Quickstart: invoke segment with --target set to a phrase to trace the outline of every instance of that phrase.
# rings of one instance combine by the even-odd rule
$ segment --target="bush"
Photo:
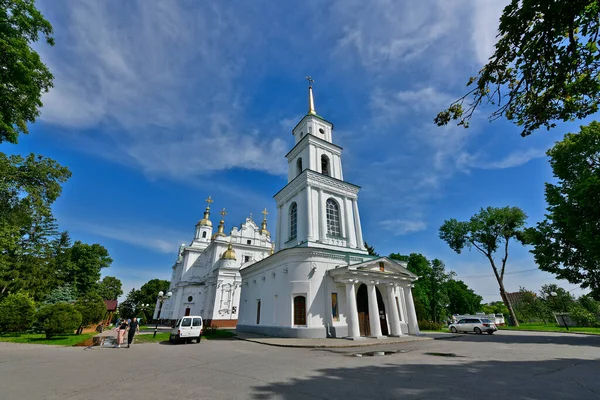
[[[77,333],[80,334],[83,327],[100,322],[103,318],[106,312],[106,306],[101,297],[98,294],[90,293],[85,296],[78,299],[75,305],[76,310],[79,311],[82,316],[81,326]]]
[[[442,330],[443,326],[442,323],[438,323],[431,321],[422,320],[418,321],[419,330],[433,330],[435,331]]]
[[[46,334],[47,339],[58,334],[74,333],[75,330],[81,325],[82,319],[82,315],[73,305],[66,303],[57,303],[50,305],[46,305],[39,310],[36,315],[36,321],[39,328],[41,330]]]
[[[569,315],[574,319],[578,326],[588,327],[589,326],[593,326],[597,324],[597,319],[595,315],[591,313],[579,304],[576,304],[571,307]]]
[[[22,293],[16,293],[14,294],[9,294],[0,304],[0,334],[11,333],[18,333],[23,332],[30,328],[34,320],[35,310],[35,304],[29,295]]]

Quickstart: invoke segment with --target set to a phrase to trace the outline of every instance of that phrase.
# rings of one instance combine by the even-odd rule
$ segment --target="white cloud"
[[[473,10],[472,17],[473,27],[472,40],[477,61],[483,65],[487,62],[489,57],[493,54],[495,45],[497,41],[497,37],[499,23],[499,19],[505,6],[511,1],[508,0],[474,0],[472,4]]]
[[[479,162],[476,160],[469,163],[473,166],[484,169],[503,169],[516,167],[527,163],[532,160],[545,157],[546,155],[546,150],[542,148],[535,148],[531,149],[516,151],[497,161]]]
[[[395,219],[393,220],[385,220],[380,222],[381,226],[396,236],[404,235],[410,233],[426,230],[427,224],[423,221],[413,220],[409,220]]]
[[[162,253],[166,254],[171,253],[176,255],[180,244],[184,241],[189,240],[189,233],[178,232],[171,229],[167,229],[137,224],[138,228],[133,230],[130,226],[123,225],[105,226],[100,224],[84,221],[74,221],[67,218],[61,218],[61,223],[69,228],[104,237],[151,250],[158,253]]]

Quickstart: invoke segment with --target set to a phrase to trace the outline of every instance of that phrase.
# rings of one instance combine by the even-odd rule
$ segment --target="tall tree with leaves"
[[[367,242],[365,240],[364,245],[365,247],[368,252],[369,255],[375,256],[379,256],[379,255],[375,250],[373,246],[369,246]]]
[[[560,279],[565,279],[571,283],[580,285],[585,288],[590,288],[594,297],[600,300],[600,248],[598,241],[600,234],[600,123],[594,122],[587,126],[582,126],[579,134],[569,133],[551,149],[547,152],[554,175],[557,180],[556,184],[546,183],[545,195],[548,205],[546,217],[534,228],[526,229],[525,240],[534,246],[532,252],[536,262],[542,270],[554,273]]]
[[[21,289],[26,290],[33,296],[35,300],[39,300],[48,293],[49,283],[55,279],[52,271],[48,266],[52,253],[52,241],[57,237],[57,229],[52,213],[51,206],[61,193],[62,185],[71,175],[68,169],[53,160],[32,154],[26,157],[15,155],[8,156],[0,152],[0,293],[15,292]]]
[[[123,294],[122,285],[121,281],[118,278],[110,276],[105,276],[102,280],[98,285],[97,289],[97,293],[105,300],[117,300],[117,298]]]
[[[481,302],[483,301],[482,297],[478,295],[461,280],[450,279],[445,285],[447,298],[448,298],[448,312],[451,314],[474,314],[482,310]]]
[[[504,8],[500,21],[495,51],[478,75],[469,79],[467,85],[473,87],[468,93],[450,105],[448,109],[438,114],[435,121],[438,125],[446,125],[452,120],[457,120],[459,125],[467,127],[476,109],[483,104],[490,104],[495,108],[490,117],[491,121],[503,117],[523,128],[521,135],[526,136],[543,126],[549,129],[555,126],[555,121],[572,121],[596,113],[600,99],[600,51],[598,44],[600,29],[600,3],[596,0],[513,0]]]
[[[42,107],[41,96],[52,87],[53,76],[32,46],[42,35],[48,45],[54,45],[52,25],[47,21],[36,7],[34,0],[0,0],[0,72],[0,128],[0,143],[6,141],[17,144],[19,134],[28,134],[27,124],[35,121],[39,114],[39,108]]]
[[[97,289],[98,282],[101,276],[101,269],[109,267],[112,261],[106,248],[98,244],[89,245],[80,241],[75,241],[67,253],[66,264],[62,266],[62,278],[63,282],[73,285],[79,295],[84,295]]]
[[[509,243],[513,239],[521,239],[523,229],[526,223],[527,216],[519,207],[505,207],[501,208],[487,207],[476,214],[468,221],[459,221],[455,219],[446,220],[439,230],[439,237],[447,243],[451,249],[459,254],[466,248],[470,249],[474,248],[488,260],[499,285],[501,297],[508,309],[512,322],[515,326],[519,325],[514,310],[506,293],[504,285],[504,278],[508,256]],[[501,247],[502,254],[499,266],[494,258],[496,253]]]

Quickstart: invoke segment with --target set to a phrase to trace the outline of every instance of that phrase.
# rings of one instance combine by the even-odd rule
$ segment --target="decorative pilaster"
[[[358,243],[357,244],[357,248],[364,250],[364,241],[363,241],[361,225],[358,208],[356,199],[353,199],[352,201],[354,217],[356,235]]]
[[[370,328],[372,337],[382,337],[381,325],[379,317],[379,312],[376,293],[376,287],[373,281],[371,284],[367,284],[368,300],[369,316]]]
[[[319,188],[318,193],[318,202],[319,202],[318,206],[319,232],[320,240],[323,241],[326,239],[326,213],[324,208],[323,199],[323,192],[322,188]]]
[[[360,333],[356,297],[355,286],[354,282],[346,283],[346,317],[348,328],[348,336],[355,339],[360,337]]]
[[[312,192],[311,186],[307,186],[306,188],[307,212],[307,241],[311,241],[313,237],[312,226],[312,215],[313,217],[312,208],[312,201],[311,190]]]

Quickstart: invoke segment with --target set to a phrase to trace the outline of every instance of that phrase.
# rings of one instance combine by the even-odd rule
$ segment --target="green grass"
[[[72,346],[88,339],[96,335],[96,333],[88,333],[86,334],[76,335],[72,334],[55,336],[49,339],[46,339],[45,334],[22,334],[18,336],[0,336],[0,342],[26,343],[31,344],[59,345],[64,346]]]
[[[136,335],[134,343],[138,344],[143,343],[157,343],[165,341],[169,341],[170,336],[170,332],[158,332],[155,338],[152,334],[146,334]],[[235,333],[229,330],[215,330],[214,333],[202,335],[202,340],[210,340],[229,339],[235,336]]]
[[[590,327],[569,327],[569,330],[556,324],[530,323],[522,323],[519,327],[507,326],[499,326],[498,328],[501,330],[520,330],[525,331],[530,330],[537,331],[560,332],[579,332],[600,335],[600,328]]]

